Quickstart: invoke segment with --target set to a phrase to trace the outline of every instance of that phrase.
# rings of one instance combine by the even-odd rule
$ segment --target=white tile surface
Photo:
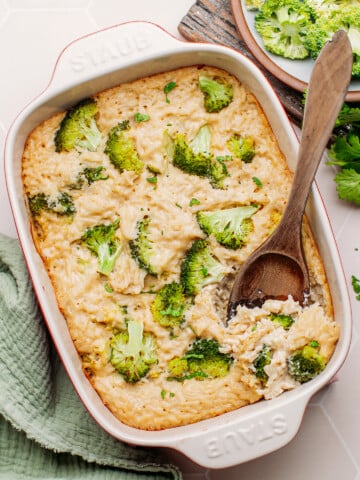
[[[210,471],[196,465],[176,452],[168,452],[169,458],[181,467],[185,480],[233,480],[243,478],[249,480],[300,480],[311,478],[334,480],[360,480],[360,342],[359,338],[360,302],[356,301],[350,282],[352,273],[360,278],[360,226],[359,207],[354,207],[338,200],[333,181],[334,171],[323,163],[318,172],[317,181],[324,199],[341,254],[352,301],[354,321],[354,339],[349,357],[339,375],[339,380],[328,387],[313,398],[306,412],[303,423],[297,436],[291,443],[279,451],[243,465],[224,470]],[[192,4],[194,0],[132,0],[128,2],[114,0],[0,0],[0,57],[2,61],[2,74],[0,78],[0,147],[2,152],[7,129],[18,112],[46,87],[57,57],[64,46],[77,37],[103,27],[131,20],[148,20],[159,24],[179,38],[177,26]],[[0,232],[16,237],[16,233],[6,193],[4,178],[0,174]]]

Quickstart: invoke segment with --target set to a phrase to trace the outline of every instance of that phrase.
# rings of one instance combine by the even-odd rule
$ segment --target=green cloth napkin
[[[111,480],[180,479],[181,475],[176,467],[166,464],[164,459],[157,450],[129,446],[114,439],[99,427],[85,409],[74,390],[52,345],[38,307],[18,240],[0,235],[0,443],[0,480],[41,479]]]

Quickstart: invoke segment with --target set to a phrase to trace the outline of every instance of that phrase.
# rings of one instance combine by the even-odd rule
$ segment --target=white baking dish
[[[314,185],[307,207],[307,213],[325,265],[333,299],[336,320],[341,324],[341,336],[333,356],[323,373],[310,382],[273,400],[265,401],[194,424],[155,432],[139,430],[122,424],[103,404],[82,371],[80,361],[69,334],[65,321],[58,308],[54,293],[45,269],[32,241],[29,219],[23,196],[21,176],[21,158],[26,138],[33,128],[49,116],[74,104],[81,99],[122,82],[176,68],[196,64],[207,64],[222,68],[236,76],[254,92],[268,118],[291,168],[293,169],[299,142],[276,95],[262,73],[244,56],[229,48],[215,45],[186,43],[174,38],[157,26],[146,22],[131,22],[112,27],[84,37],[70,44],[59,56],[49,87],[20,113],[8,133],[5,151],[5,169],[8,192],[20,240],[33,284],[49,330],[71,380],[82,401],[96,421],[110,434],[120,440],[136,445],[169,447],[179,450],[196,462],[209,468],[223,468],[250,460],[280,448],[292,439],[299,428],[305,408],[311,396],[330,381],[345,360],[349,348],[351,335],[351,316],[349,298],[342,268],[333,234],[318,190]]]

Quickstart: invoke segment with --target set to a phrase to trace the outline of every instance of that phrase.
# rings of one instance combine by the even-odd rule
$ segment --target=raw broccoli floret
[[[168,365],[169,375],[168,380],[182,381],[194,378],[200,380],[207,378],[213,379],[214,378],[224,377],[229,371],[233,360],[229,354],[221,352],[219,343],[215,339],[199,338],[194,342],[189,350],[181,357],[176,357],[170,361]]]
[[[184,294],[182,286],[179,283],[174,282],[164,285],[157,293],[153,302],[151,305],[151,309],[154,320],[158,322],[162,327],[173,329],[180,326],[184,320],[184,313],[187,307],[187,300]]]
[[[111,341],[110,346],[111,348],[110,361],[113,366],[124,378],[129,383],[136,383],[149,372],[152,365],[157,363],[156,348],[156,341],[152,334],[143,332],[143,326],[140,321],[128,320],[127,325],[127,329],[115,335]]]
[[[290,376],[300,383],[304,383],[312,379],[324,370],[326,363],[325,359],[318,351],[317,346],[306,345],[301,349],[297,351],[289,357],[287,363]],[[318,344],[314,340],[311,344]]]
[[[251,218],[254,213],[258,210],[258,206],[242,206],[228,209],[212,211],[199,211],[196,216],[200,227],[208,235],[213,234],[217,241],[222,245],[230,249],[237,249],[243,246],[246,242],[248,236],[253,229],[253,222]]]
[[[266,384],[268,377],[267,373],[265,371],[265,367],[271,363],[272,356],[273,352],[272,348],[268,345],[265,344],[255,359],[253,363],[253,367],[255,375],[263,384]]]
[[[212,255],[208,242],[204,239],[196,239],[188,250],[181,265],[180,282],[183,288],[185,295],[190,296],[198,294],[204,286],[219,282],[222,280],[226,272],[225,267]]]
[[[81,240],[83,243],[90,251],[94,255],[98,257],[98,272],[104,275],[109,275],[113,269],[118,258],[121,252],[121,242],[116,236],[116,231],[119,225],[120,220],[116,219],[113,224],[99,224],[87,229],[82,236]]]
[[[289,330],[294,321],[293,317],[291,315],[279,314],[271,313],[270,316],[271,321],[275,322],[281,325],[285,330]]]
[[[39,193],[35,195],[28,198],[30,210],[33,216],[37,216],[43,211],[49,211],[58,214],[58,215],[69,216],[73,215],[76,211],[76,208],[74,204],[71,196],[65,192],[59,192],[57,197],[55,198],[52,197],[43,193]]]
[[[189,142],[184,134],[177,134],[172,140],[172,148],[170,149],[172,153],[172,159],[173,165],[186,173],[208,178],[211,184],[215,188],[224,188],[224,179],[229,175],[226,167],[224,163],[217,160],[210,151],[211,136],[211,132],[208,125],[203,125],[199,130],[191,143]]]
[[[323,15],[328,16],[331,11],[340,7],[343,7],[348,5],[355,4],[359,6],[360,4],[359,0],[307,0],[307,2],[313,9],[318,16],[322,16]]]
[[[265,47],[268,51],[280,56],[291,59],[303,59],[309,56],[309,52],[305,45],[305,37],[314,17],[314,12],[306,3],[300,0],[265,0],[255,17],[255,27],[262,39]]]
[[[127,133],[130,129],[130,125],[128,120],[120,122],[110,130],[104,151],[108,155],[111,162],[120,172],[127,171],[132,171],[139,174],[143,171],[144,165],[139,156],[133,139]]]
[[[67,111],[56,132],[54,139],[56,152],[69,151],[75,148],[85,149],[91,151],[96,151],[101,141],[101,134],[97,126],[95,118],[98,111],[97,105],[94,99],[90,98],[82,101]]]
[[[141,268],[145,270],[149,273],[153,275],[157,275],[156,269],[151,264],[151,258],[153,247],[153,243],[149,237],[149,233],[150,217],[146,216],[143,219],[137,222],[137,234],[135,239],[129,241],[129,245],[132,256]]]
[[[245,0],[245,3],[247,10],[252,11],[258,10],[264,2],[264,0]]]
[[[335,32],[341,29],[346,31],[350,41],[353,53],[353,60],[352,77],[360,77],[360,10],[359,5],[345,5],[329,12],[328,16],[322,15],[317,18],[316,22],[309,27],[306,37],[305,44],[310,53],[313,58],[317,58],[322,48],[326,42],[331,40]]]
[[[235,134],[228,140],[227,145],[231,153],[237,158],[241,160],[246,163],[250,163],[255,155],[255,146],[254,139],[249,136],[242,136],[238,134]]]
[[[210,113],[216,113],[226,107],[232,102],[234,93],[232,85],[223,79],[217,77],[213,78],[205,76],[199,76],[199,89],[203,92],[204,96],[204,106],[206,111]]]
[[[106,169],[102,166],[96,167],[86,167],[81,171],[78,174],[74,183],[70,184],[68,188],[75,190],[79,190],[83,187],[85,182],[89,185],[97,181],[102,180],[106,180],[110,177],[107,175],[103,175],[103,171]]]

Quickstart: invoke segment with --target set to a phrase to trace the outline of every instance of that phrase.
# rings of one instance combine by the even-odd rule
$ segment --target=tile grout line
[[[357,478],[360,474],[360,466],[356,460],[353,455],[339,431],[331,417],[328,413],[324,406],[320,404],[318,405],[327,419],[338,439],[351,460],[355,468],[356,472],[356,476]],[[354,480],[356,480],[355,477]]]

